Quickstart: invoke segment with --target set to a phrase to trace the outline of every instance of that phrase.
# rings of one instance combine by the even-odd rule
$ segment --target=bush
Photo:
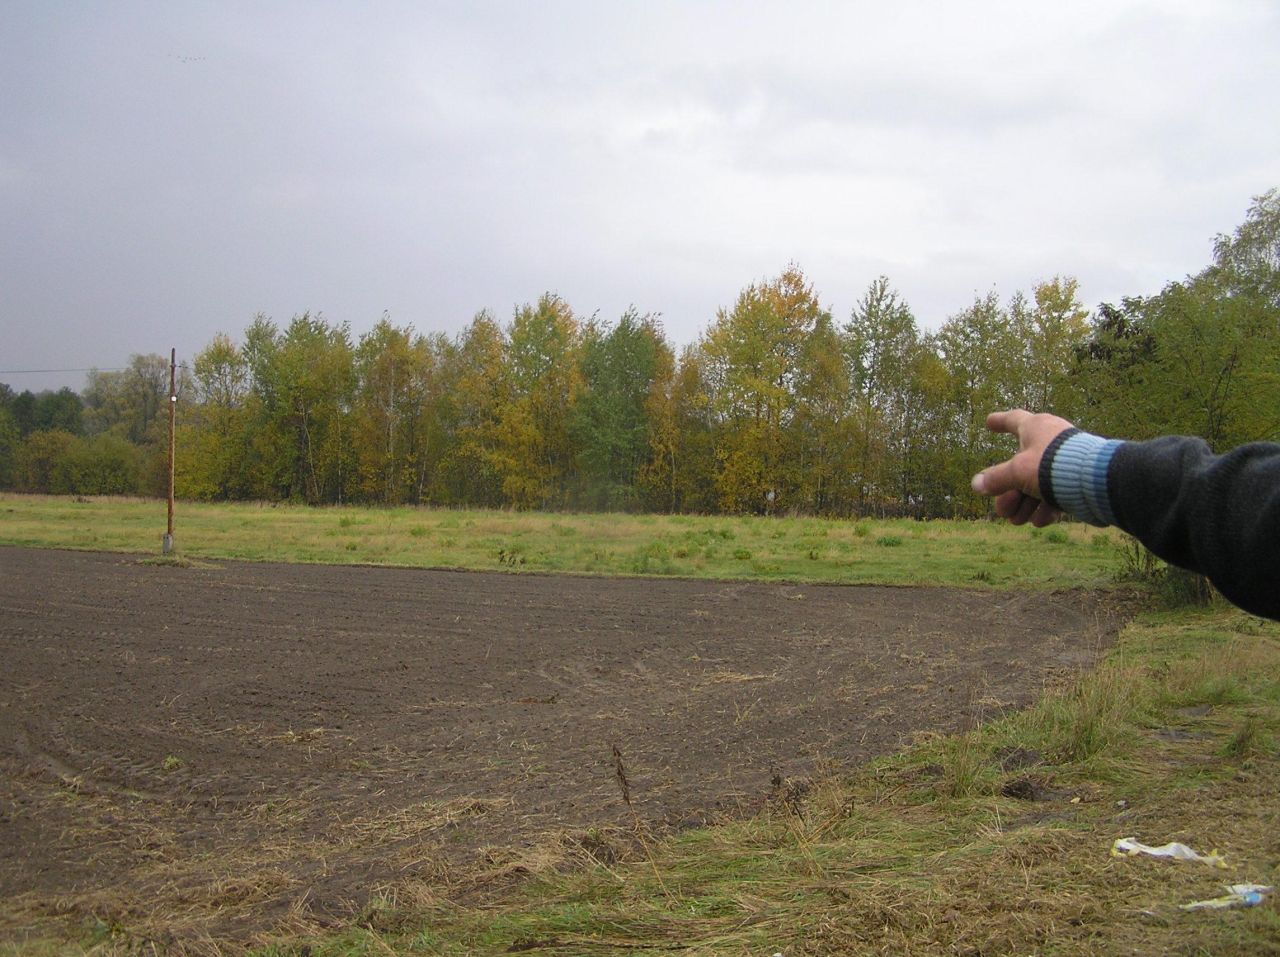
[[[1129,538],[1120,546],[1121,556],[1121,569],[1117,576],[1118,580],[1132,582],[1145,588],[1167,607],[1205,606],[1213,603],[1215,591],[1204,576],[1165,563],[1135,539]]]
[[[1208,579],[1201,575],[1173,566],[1165,565],[1155,585],[1155,592],[1165,605],[1171,608],[1190,606],[1202,607],[1210,605],[1214,599],[1215,592]]]
[[[0,405],[0,488],[9,488],[14,486],[16,460],[21,444],[20,434],[13,416],[7,407]]]
[[[114,435],[104,434],[87,441],[77,439],[68,445],[60,459],[54,465],[50,491],[59,494],[115,495],[136,493],[138,489],[139,465],[137,448],[126,440]]]
[[[674,569],[671,558],[671,552],[666,543],[660,540],[653,540],[638,550],[631,564],[632,571],[639,574],[671,574]]]
[[[28,492],[47,493],[59,491],[54,488],[55,472],[71,446],[78,441],[71,433],[60,430],[30,432],[18,450],[14,472],[14,484],[18,490]]]

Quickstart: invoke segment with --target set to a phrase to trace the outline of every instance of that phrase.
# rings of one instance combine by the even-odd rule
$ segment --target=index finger
[[[1032,417],[1032,413],[1022,409],[1009,410],[990,413],[986,419],[986,426],[989,431],[1017,435],[1021,425]]]

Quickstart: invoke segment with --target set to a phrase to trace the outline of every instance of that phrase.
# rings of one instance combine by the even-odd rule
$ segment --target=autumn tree
[[[15,419],[8,405],[0,400],[0,488],[11,488],[14,484],[16,459],[21,442],[21,436]]]
[[[406,434],[406,423],[416,399],[415,390],[418,380],[414,368],[413,332],[411,328],[396,328],[386,315],[360,339],[354,354],[355,383],[352,430],[357,476],[354,488],[363,499],[394,505],[404,500],[413,483],[407,455],[409,438]]]
[[[494,458],[502,477],[502,489],[506,502],[518,508],[554,508],[563,506],[575,463],[568,429],[581,388],[581,376],[577,358],[580,335],[578,323],[567,303],[554,294],[544,294],[535,305],[526,305],[516,310],[508,332],[506,372],[511,390],[505,404],[500,407],[498,418],[498,441]]]
[[[1089,312],[1078,300],[1078,281],[1073,278],[1054,277],[1033,287],[1033,300],[1029,303],[1021,294],[1015,295],[1009,309],[1013,333],[1022,343],[1022,366],[1011,385],[1010,398],[1013,404],[1034,411],[1051,411],[1069,418],[1075,415],[1081,403],[1078,379],[1073,374],[1075,356],[1090,333]]]
[[[802,345],[795,391],[796,408],[792,428],[792,443],[797,466],[796,496],[792,506],[814,513],[827,513],[844,510],[848,504],[849,478],[855,459],[857,445],[848,370],[842,339],[829,313],[820,311]]]
[[[65,494],[71,490],[61,486],[58,471],[59,465],[77,442],[77,436],[63,429],[34,431],[26,436],[17,450],[14,466],[14,485],[19,491],[50,494]]]
[[[246,497],[251,487],[247,476],[250,414],[249,362],[243,352],[229,336],[219,333],[194,359],[192,371],[194,405],[184,405],[179,420],[175,467],[175,482],[179,494],[185,497],[225,500]]]
[[[715,424],[716,484],[721,506],[728,511],[766,511],[795,504],[799,479],[792,426],[796,417],[804,344],[826,314],[800,269],[792,264],[776,279],[753,284],[742,291],[732,311],[721,310],[701,343],[712,416]]]
[[[646,507],[667,512],[712,512],[716,510],[714,425],[708,388],[704,373],[704,356],[700,349],[691,345],[683,348],[678,362],[660,353],[653,388],[647,401],[647,414],[650,425],[648,459],[637,478]]]
[[[502,474],[499,467],[500,415],[510,401],[511,386],[507,378],[506,337],[500,325],[488,312],[480,312],[460,334],[440,364],[441,401],[439,414],[443,435],[442,461],[437,479],[441,502],[493,506],[502,505]]]
[[[408,388],[408,401],[404,409],[403,432],[405,441],[406,493],[410,502],[417,504],[427,501],[447,447],[447,436],[443,421],[446,383],[443,371],[453,353],[453,345],[443,334],[415,335],[410,348],[410,368],[411,381]]]
[[[897,513],[918,518],[951,515],[956,494],[965,494],[956,484],[960,477],[956,470],[949,467],[955,452],[954,393],[952,375],[941,356],[936,334],[923,334],[909,353],[909,371],[904,396],[902,461],[895,471],[898,490]]]

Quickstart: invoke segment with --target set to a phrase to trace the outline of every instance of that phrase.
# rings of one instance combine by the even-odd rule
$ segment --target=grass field
[[[669,575],[700,578],[1032,588],[1096,587],[1112,583],[1122,564],[1118,534],[1075,524],[1041,530],[988,522],[850,521],[810,518],[552,514],[470,510],[390,509],[179,503],[174,535],[178,553],[189,558],[223,558],[258,561],[368,564],[612,575]],[[0,544],[158,554],[166,520],[165,503],[149,500],[0,495]]]
[[[1280,884],[1280,628],[1216,603],[1206,608],[1148,608],[1130,622],[1102,667],[1047,692],[1038,705],[950,737],[925,737],[897,755],[861,768],[832,768],[805,781],[781,781],[767,811],[746,820],[659,838],[642,830],[600,834],[592,846],[524,850],[516,879],[487,886],[397,888],[347,927],[299,932],[255,946],[262,954],[319,957],[374,954],[884,954],[1280,954],[1280,913],[1274,896],[1248,910],[1184,912],[1178,905],[1221,894],[1224,883]],[[1075,525],[1036,532],[984,523],[842,522],[821,520],[548,515],[452,511],[182,505],[176,535],[183,556],[279,561],[350,562],[540,571],[1034,588],[1110,587],[1125,564],[1118,535]],[[0,543],[156,553],[164,523],[164,503],[0,496]],[[37,940],[7,947],[20,953],[154,953],[164,946],[104,923],[74,940]],[[1173,840],[1224,853],[1228,869],[1109,855],[1113,840],[1130,835],[1153,845]]]

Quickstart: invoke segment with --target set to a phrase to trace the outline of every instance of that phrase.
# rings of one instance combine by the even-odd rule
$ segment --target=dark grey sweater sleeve
[[[1218,457],[1200,438],[1166,437],[1144,442],[1121,442],[1074,431],[1055,446],[1042,464],[1041,487],[1047,501],[1093,524],[1114,524],[1133,535],[1163,560],[1206,575],[1227,599],[1253,613],[1280,621],[1280,444],[1251,443]]]

